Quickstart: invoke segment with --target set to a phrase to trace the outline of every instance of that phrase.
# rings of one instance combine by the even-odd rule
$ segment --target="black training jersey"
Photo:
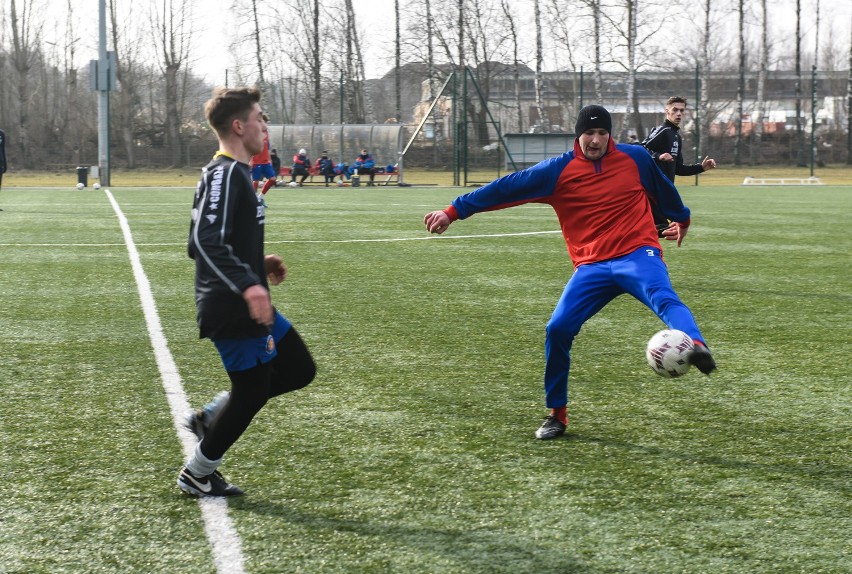
[[[214,338],[245,338],[265,336],[269,329],[257,323],[250,317],[247,305],[242,296],[242,292],[256,283],[268,288],[264,266],[264,235],[265,211],[261,200],[254,191],[248,165],[218,153],[211,162],[202,169],[193,204],[187,253],[196,263],[195,288],[200,336]]]
[[[703,172],[702,164],[684,164],[683,157],[683,146],[678,126],[666,119],[663,125],[655,127],[645,140],[641,143],[652,155],[661,169],[670,181],[674,182],[676,175],[686,176],[699,174]],[[671,154],[675,161],[659,161],[659,156],[666,153]]]

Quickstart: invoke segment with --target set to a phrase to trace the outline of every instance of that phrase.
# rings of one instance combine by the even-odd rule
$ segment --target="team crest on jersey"
[[[266,350],[267,354],[272,354],[275,350],[275,343],[273,338],[270,334],[267,339],[266,346]]]

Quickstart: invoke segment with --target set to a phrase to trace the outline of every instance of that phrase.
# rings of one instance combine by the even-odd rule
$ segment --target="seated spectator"
[[[334,181],[335,177],[335,166],[333,160],[329,158],[328,151],[323,151],[321,157],[316,160],[316,168],[319,173],[324,176],[325,182],[325,186],[328,187],[330,183]]]
[[[304,182],[309,175],[309,171],[311,164],[310,159],[306,156],[306,151],[303,147],[298,153],[293,156],[293,162],[291,183],[295,182],[297,177],[302,177],[298,183],[299,186],[303,186]]]
[[[358,155],[350,168],[350,175],[354,175],[356,173],[359,175],[369,174],[369,186],[374,186],[375,168],[374,170],[375,161],[366,148],[361,150],[361,153]]]

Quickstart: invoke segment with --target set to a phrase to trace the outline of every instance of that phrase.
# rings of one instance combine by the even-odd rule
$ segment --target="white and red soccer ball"
[[[649,341],[646,350],[646,357],[649,365],[658,375],[671,378],[680,376],[686,373],[690,367],[688,357],[694,348],[694,342],[687,334],[681,331],[672,329],[668,329],[657,332]]]

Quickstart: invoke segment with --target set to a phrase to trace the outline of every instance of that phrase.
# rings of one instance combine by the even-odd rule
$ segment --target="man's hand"
[[[659,155],[657,159],[661,161],[669,162],[674,161],[674,157],[669,153],[664,153]]]
[[[278,285],[286,279],[287,273],[287,268],[280,256],[272,254],[265,256],[264,264],[264,268],[269,281],[273,285]]]
[[[662,236],[667,240],[672,241],[677,240],[677,245],[679,248],[687,233],[688,227],[674,221],[669,224],[668,228],[667,228],[662,231]]]
[[[707,156],[702,160],[701,165],[704,171],[709,171],[707,170],[713,169],[717,167],[717,165],[714,159],[709,158],[709,156]]]
[[[437,210],[429,213],[425,215],[424,220],[427,229],[430,233],[441,234],[448,228],[451,223],[449,216],[443,210]]]
[[[271,326],[274,321],[274,314],[269,291],[261,285],[257,284],[245,290],[242,295],[247,304],[251,318],[261,325]]]

